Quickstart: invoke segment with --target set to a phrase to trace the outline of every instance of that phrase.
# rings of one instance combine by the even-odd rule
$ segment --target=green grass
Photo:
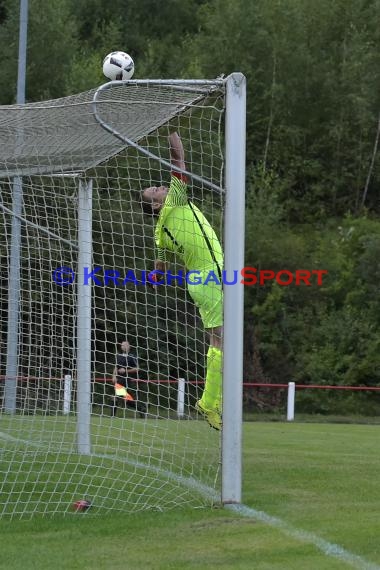
[[[380,416],[356,415],[348,414],[344,415],[299,413],[298,411],[295,418],[295,423],[325,423],[332,424],[336,423],[341,424],[355,424],[376,425],[380,424]],[[244,421],[267,422],[282,422],[286,421],[286,414],[282,412],[244,412]]]
[[[210,505],[213,501],[205,497],[204,488],[196,482],[200,482],[207,488],[212,487],[218,477],[219,463],[219,435],[203,421],[189,421],[185,422],[153,418],[146,421],[104,416],[91,418],[91,456],[78,455],[76,441],[76,417],[50,416],[21,416],[1,417],[0,441],[3,449],[0,465],[0,475],[3,479],[0,486],[0,514],[19,517],[30,517],[34,511],[48,515],[62,513],[71,514],[73,498],[89,498],[96,506],[97,514],[119,511],[136,512],[147,508],[161,510],[186,505],[199,506]]]
[[[0,570],[56,569],[108,570],[149,568],[155,570],[196,568],[274,570],[330,570],[351,568],[346,562],[324,554],[312,543],[292,530],[306,531],[380,566],[380,519],[379,515],[380,495],[379,475],[380,471],[379,426],[370,425],[262,423],[254,422],[244,424],[244,503],[257,511],[262,511],[283,521],[285,531],[251,518],[243,518],[225,509],[180,509],[167,512],[109,513],[99,516],[95,509],[69,517],[37,518],[30,521],[0,520]],[[182,430],[188,429],[192,423],[181,422]],[[360,568],[360,563],[352,559],[353,567]]]

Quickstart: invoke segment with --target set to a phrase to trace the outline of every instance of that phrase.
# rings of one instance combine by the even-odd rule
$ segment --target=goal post
[[[90,435],[91,415],[91,316],[92,283],[85,284],[85,269],[92,266],[92,188],[93,184],[92,180],[80,180],[79,182],[78,205],[78,291],[77,330],[77,430],[78,452],[87,455],[91,455],[91,439]]]
[[[242,479],[242,412],[243,360],[243,336],[244,286],[239,282],[232,286],[225,287],[224,298],[224,356],[223,379],[223,420],[224,428],[222,434],[222,503],[227,504],[241,502]],[[225,138],[226,142],[225,155],[226,159],[225,174],[226,201],[225,206],[225,237],[224,241],[225,261],[225,270],[230,276],[235,269],[244,268],[245,206],[245,163],[246,101],[246,86],[245,77],[238,72],[228,76],[226,87],[226,120],[225,124],[226,134]]]
[[[204,389],[208,340],[200,315],[187,289],[187,277],[175,257],[171,259],[173,280],[153,289],[146,284],[156,256],[155,220],[141,212],[141,193],[144,188],[169,183],[173,169],[187,176],[188,199],[202,212],[220,240],[225,254],[224,269],[229,276],[244,265],[245,109],[245,77],[236,72],[223,80],[136,80],[111,82],[91,91],[51,101],[0,107],[0,230],[4,238],[0,247],[1,275],[8,275],[15,249],[11,239],[14,220],[20,226],[18,323],[9,324],[7,307],[14,291],[3,292],[0,299],[1,352],[14,354],[12,379],[6,362],[0,362],[0,445],[5,459],[0,469],[0,516],[23,517],[57,513],[70,514],[74,500],[89,499],[99,514],[112,510],[132,512],[139,510],[235,503],[241,501],[241,444],[243,287],[239,284],[224,287],[223,432],[213,431],[195,409]],[[128,339],[136,373],[126,378],[127,395],[121,397],[114,386],[115,379],[123,378],[118,357],[128,358],[120,345]],[[186,169],[171,165],[168,138],[174,130],[180,133],[185,152]],[[23,196],[17,217],[12,206],[14,177],[23,178]],[[6,346],[10,331],[18,340],[16,346]]]

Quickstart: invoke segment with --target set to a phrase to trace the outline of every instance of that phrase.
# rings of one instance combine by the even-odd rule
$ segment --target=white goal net
[[[36,514],[75,513],[73,505],[77,500],[89,500],[93,514],[114,510],[132,512],[143,509],[167,509],[183,505],[204,506],[220,501],[221,432],[210,428],[195,406],[203,393],[207,373],[208,335],[186,284],[186,271],[177,255],[169,258],[171,274],[183,276],[152,287],[149,283],[157,255],[155,232],[157,218],[142,213],[141,194],[146,187],[170,187],[172,156],[168,137],[177,131],[184,148],[188,198],[203,214],[223,246],[225,195],[225,134],[226,82],[220,80],[212,82],[148,81],[112,82],[96,90],[48,102],[0,107],[0,260],[1,264],[0,337],[0,515],[12,517],[30,517]]]

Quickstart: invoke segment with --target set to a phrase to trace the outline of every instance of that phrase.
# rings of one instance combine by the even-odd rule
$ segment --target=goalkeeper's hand
[[[157,285],[160,285],[165,279],[165,275],[163,275],[166,271],[167,270],[166,263],[160,260],[156,260],[155,263],[155,267],[154,271],[161,272],[159,273],[150,273],[148,277],[148,283],[151,287],[155,289]]]

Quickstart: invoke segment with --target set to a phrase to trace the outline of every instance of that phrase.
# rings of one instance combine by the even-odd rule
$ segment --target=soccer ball
[[[112,52],[105,57],[103,61],[103,72],[106,77],[111,80],[126,80],[131,79],[134,73],[134,62],[130,55],[124,52],[120,51]]]

